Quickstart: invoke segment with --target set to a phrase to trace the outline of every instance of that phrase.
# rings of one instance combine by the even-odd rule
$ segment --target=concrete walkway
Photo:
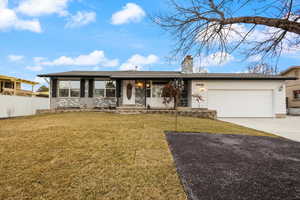
[[[293,140],[298,141],[300,142],[300,116],[289,116],[286,118],[279,119],[277,118],[220,118],[218,119],[224,121],[228,122],[233,123],[247,127],[271,133]]]

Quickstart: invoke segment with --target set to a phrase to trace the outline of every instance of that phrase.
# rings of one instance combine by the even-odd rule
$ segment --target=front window
[[[59,97],[80,97],[80,81],[59,81]]]
[[[157,98],[162,97],[162,93],[163,89],[167,83],[168,82],[152,82],[152,96],[153,98]]]
[[[105,81],[95,81],[95,92],[94,92],[96,97],[105,97]]]
[[[5,82],[4,84],[4,88],[13,88],[14,86],[12,82]]]
[[[95,81],[95,92],[94,92],[96,97],[116,97],[116,85],[115,81]]]
[[[300,100],[300,90],[297,90],[293,91],[294,95],[294,99]]]

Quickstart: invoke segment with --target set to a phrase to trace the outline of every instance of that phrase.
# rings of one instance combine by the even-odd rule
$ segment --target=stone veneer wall
[[[80,98],[57,98],[53,99],[55,103],[55,107],[58,108],[75,108],[80,107]]]
[[[52,109],[71,108],[101,108],[116,107],[117,105],[117,98],[103,98],[97,97],[89,98],[83,97],[85,98],[61,98],[57,97],[59,98],[52,98],[51,101],[51,107]]]
[[[69,109],[57,110],[53,109],[51,110],[37,110],[37,114],[57,113],[66,112],[104,112],[122,114],[170,114],[175,115],[176,111],[174,110],[144,110],[146,109],[138,110],[123,110],[119,110],[101,109],[103,110],[95,109]],[[178,111],[176,112],[180,116],[186,116],[193,117],[210,119],[215,120],[217,119],[217,112],[213,110],[202,110],[201,109],[197,110]]]
[[[117,98],[94,97],[90,98],[88,96],[88,90],[89,86],[88,84],[88,80],[86,80],[85,83],[85,97],[72,97],[67,98],[63,97],[57,97],[55,98],[51,97],[50,106],[51,109],[62,109],[77,108],[81,108],[81,109],[85,108],[89,109],[96,108],[101,108],[116,107],[117,102]]]
[[[98,97],[94,98],[94,100],[95,104],[94,102],[95,107],[100,108],[115,107],[117,106],[117,98],[96,98]]]
[[[212,119],[214,120],[217,119],[217,112],[214,110],[191,110],[189,111],[177,111],[177,114],[181,116],[185,116],[201,118]],[[148,110],[144,112],[150,114],[176,114],[176,111],[174,110]]]

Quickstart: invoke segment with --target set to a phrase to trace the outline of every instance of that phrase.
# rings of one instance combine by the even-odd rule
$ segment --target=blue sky
[[[15,76],[34,80],[37,74],[73,70],[108,70],[133,69],[137,65],[139,69],[148,70],[179,70],[181,61],[167,62],[174,44],[172,37],[163,31],[149,20],[148,15],[169,9],[163,0],[146,0],[132,1],[120,0],[116,1],[106,0],[12,0],[0,0],[0,74]],[[233,53],[225,62],[221,63],[214,61],[214,56],[209,55],[205,58],[204,65],[210,72],[244,72],[248,63]],[[299,65],[299,51],[292,54],[284,54],[278,63],[281,70],[293,65]]]

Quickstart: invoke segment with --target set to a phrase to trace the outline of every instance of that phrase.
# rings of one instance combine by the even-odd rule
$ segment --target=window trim
[[[80,80],[58,80],[57,89],[57,97],[60,98],[81,98],[80,95],[80,89],[81,91],[80,84]],[[79,84],[79,89],[72,88],[69,85],[69,88],[60,88],[60,82],[63,82],[61,81],[72,82],[78,82]],[[61,96],[60,94],[60,90],[63,89],[67,89],[68,91],[68,96],[64,97],[66,96]],[[71,95],[71,91],[72,89],[74,90],[78,90],[79,92],[79,96],[75,97],[72,97]]]
[[[293,90],[293,94],[294,100],[300,100],[300,94],[300,90]],[[298,95],[299,97],[297,97]]]

